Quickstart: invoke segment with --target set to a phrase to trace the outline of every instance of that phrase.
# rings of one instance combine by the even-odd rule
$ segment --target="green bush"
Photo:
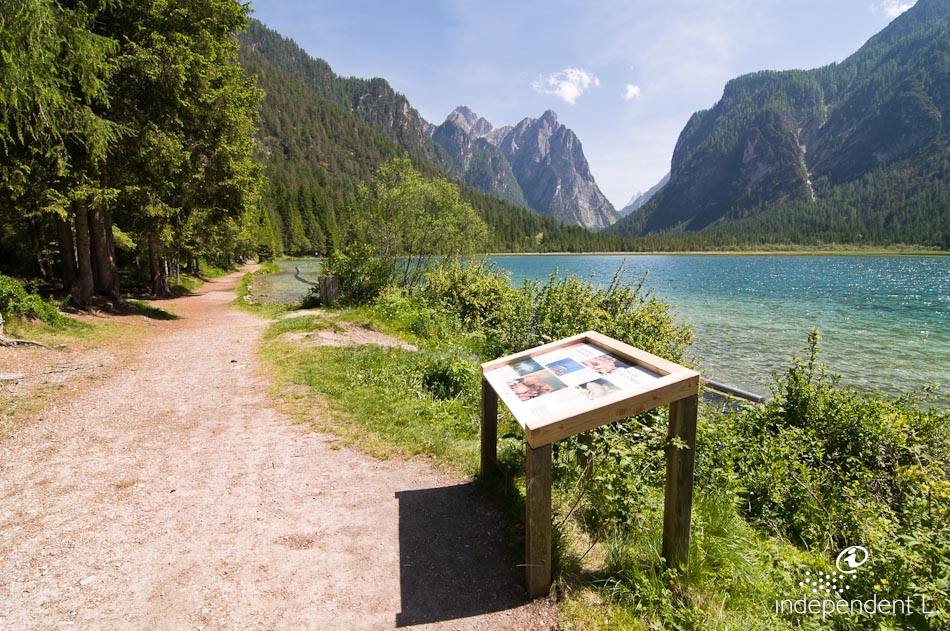
[[[441,400],[456,399],[461,397],[467,392],[474,392],[478,386],[479,373],[477,367],[471,359],[467,359],[451,353],[438,353],[426,358],[423,364],[422,386],[436,398]]]
[[[60,327],[67,323],[68,319],[60,313],[52,302],[45,301],[39,296],[33,293],[29,293],[19,282],[8,276],[0,275],[0,314],[6,319],[16,317],[39,320],[51,326]]]
[[[464,336],[459,322],[454,315],[439,308],[420,296],[407,294],[403,289],[391,287],[384,290],[368,309],[377,319],[384,321],[397,332],[411,334],[424,344],[430,341],[440,345],[457,346]]]
[[[378,256],[370,246],[363,244],[354,244],[335,251],[325,261],[324,274],[337,276],[339,282],[341,302],[345,304],[363,304],[376,298],[385,288],[393,283],[395,278],[395,270],[392,263]]]
[[[559,279],[555,273],[545,282],[525,282],[519,287],[513,287],[508,277],[493,267],[477,264],[465,265],[454,262],[435,268],[427,274],[424,294],[430,301],[455,314],[469,330],[484,334],[486,344],[483,353],[489,357],[515,352],[589,330],[595,330],[674,361],[682,361],[692,338],[691,329],[675,322],[667,304],[645,293],[640,285],[630,285],[623,281],[623,267],[619,269],[607,288],[599,288],[574,276]]]
[[[493,266],[482,263],[465,265],[454,259],[432,269],[426,274],[423,294],[434,303],[456,314],[465,326],[471,329],[485,328],[491,330],[498,330],[504,323],[518,297],[518,291],[512,284],[509,276]]]
[[[862,545],[871,551],[871,561],[849,581],[849,597],[899,599],[919,592],[929,596],[931,608],[950,609],[950,437],[950,412],[925,408],[912,397],[894,399],[865,394],[840,386],[837,378],[818,362],[820,337],[815,331],[810,338],[807,358],[794,360],[792,366],[777,380],[774,396],[766,405],[733,412],[700,427],[697,470],[698,484],[705,488],[730,488],[737,494],[745,518],[762,533],[777,536],[832,560],[847,545]],[[928,624],[906,619],[903,623],[921,628],[948,628],[947,622],[934,619]],[[837,628],[861,628],[858,621],[839,620]]]

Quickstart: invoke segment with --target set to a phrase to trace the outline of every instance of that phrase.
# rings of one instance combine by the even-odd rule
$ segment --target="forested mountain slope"
[[[945,121],[950,105],[950,0],[921,0],[844,61],[818,69],[752,73],[728,82],[720,101],[711,109],[695,113],[681,133],[672,158],[670,182],[638,212],[614,225],[615,232],[630,235],[699,230],[720,235],[740,235],[751,240],[830,241],[883,243],[904,242],[947,247],[950,207],[948,130]]]
[[[428,124],[382,79],[365,80],[338,78],[324,61],[311,58],[293,42],[253,20],[246,31],[239,35],[241,63],[255,76],[264,94],[258,136],[262,152],[261,158],[268,181],[265,200],[273,222],[278,225],[284,252],[298,254],[327,253],[337,242],[347,207],[358,184],[367,181],[373,170],[388,158],[407,152],[419,169],[430,175],[460,176],[451,158],[430,138]],[[579,227],[565,225],[463,185],[462,194],[485,219],[492,231],[490,249],[501,251],[575,251],[620,248],[625,240],[614,235],[594,235]]]

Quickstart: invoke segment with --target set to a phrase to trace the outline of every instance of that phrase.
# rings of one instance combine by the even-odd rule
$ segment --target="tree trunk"
[[[77,281],[71,294],[74,302],[80,307],[86,306],[94,291],[94,282],[91,255],[89,225],[87,208],[79,202],[75,208],[75,240],[78,274]]]
[[[50,272],[43,257],[43,247],[45,240],[43,233],[43,226],[36,218],[30,219],[30,232],[31,244],[34,257],[34,263],[37,275],[45,281],[50,280]]]
[[[96,292],[117,301],[119,300],[117,269],[115,261],[114,246],[112,236],[111,213],[104,209],[94,208],[89,211],[90,238],[94,283]]]
[[[76,282],[76,257],[71,222],[69,219],[59,218],[56,220],[57,226],[59,251],[61,262],[61,276],[63,283],[63,287],[66,292],[71,292]]]
[[[167,278],[166,260],[158,256],[158,250],[157,237],[151,234],[148,239],[148,248],[152,291],[154,295],[163,297],[171,295],[171,293]]]

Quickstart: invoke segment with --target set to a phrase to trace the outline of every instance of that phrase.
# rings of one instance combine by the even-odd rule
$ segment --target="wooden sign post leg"
[[[525,522],[526,586],[529,598],[547,596],[551,585],[551,528],[552,446],[549,444],[538,448],[526,447],[526,518]]]
[[[497,395],[488,382],[483,377],[482,382],[481,420],[481,479],[487,479],[494,474],[497,464],[497,430],[498,400]]]
[[[668,567],[677,567],[686,564],[688,558],[696,435],[698,396],[693,395],[670,403],[669,416],[666,476],[662,554]],[[686,446],[680,449],[672,444],[675,437]]]

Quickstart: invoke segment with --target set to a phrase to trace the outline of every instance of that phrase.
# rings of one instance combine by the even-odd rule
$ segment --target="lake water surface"
[[[933,383],[943,387],[942,404],[950,402],[950,256],[680,255],[502,255],[490,257],[499,266],[510,271],[514,280],[545,279],[555,270],[562,275],[572,274],[602,286],[608,283],[622,261],[625,265],[624,278],[635,283],[647,273],[646,287],[673,306],[678,318],[692,326],[695,336],[693,352],[705,375],[762,394],[769,393],[772,372],[787,367],[790,356],[803,350],[810,328],[819,327],[823,337],[823,360],[849,384],[894,395]],[[316,260],[300,260],[281,263],[286,272],[257,281],[272,300],[296,303],[308,288],[292,278],[293,265],[299,265],[307,278],[315,278],[320,266]]]

